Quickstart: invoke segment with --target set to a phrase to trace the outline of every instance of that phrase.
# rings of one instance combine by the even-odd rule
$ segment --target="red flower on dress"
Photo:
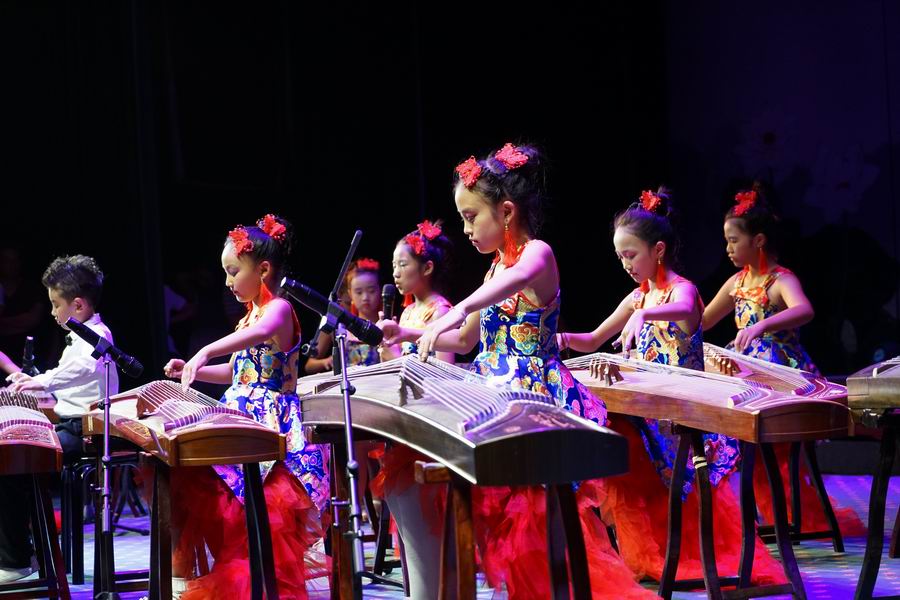
[[[380,266],[379,262],[373,259],[369,258],[361,258],[357,260],[356,265],[357,270],[375,271],[376,272],[380,270]]]
[[[511,143],[507,143],[495,154],[495,158],[499,161],[509,170],[515,169],[527,163],[529,159],[528,155],[520,151]]]
[[[258,227],[265,233],[271,237],[279,241],[283,240],[286,233],[286,227],[281,223],[277,219],[273,214],[267,214],[257,222]]]
[[[646,211],[655,213],[661,203],[661,197],[656,193],[650,190],[646,190],[641,193],[640,201],[641,205]]]
[[[420,256],[424,252],[425,248],[425,242],[421,236],[416,234],[409,234],[404,237],[404,241],[413,251],[414,255]]]
[[[757,193],[754,189],[749,191],[740,192],[734,197],[737,204],[734,209],[734,215],[739,217],[743,215],[756,204],[757,198]]]
[[[482,172],[482,168],[473,155],[470,158],[455,167],[455,172],[458,173],[466,188],[472,188],[476,183]]]
[[[441,235],[442,231],[440,226],[433,224],[430,221],[426,220],[417,225],[417,230],[421,236],[428,240],[432,240]]]
[[[230,231],[228,235],[235,248],[236,254],[239,256],[246,252],[251,252],[254,247],[252,240],[250,240],[246,229],[242,226],[240,226]]]

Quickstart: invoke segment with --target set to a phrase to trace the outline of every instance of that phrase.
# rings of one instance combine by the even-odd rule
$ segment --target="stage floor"
[[[852,597],[862,562],[865,545],[865,538],[845,538],[845,554],[834,554],[828,542],[809,541],[794,547],[809,599],[842,600]],[[868,515],[868,500],[871,478],[864,476],[825,475],[825,481],[830,494],[843,506],[853,507],[865,522]],[[149,557],[149,538],[130,533],[115,537],[115,555],[118,568],[123,570],[147,568]],[[875,592],[876,596],[900,593],[900,560],[891,560],[884,556]],[[93,528],[89,525],[86,531],[85,561],[87,572],[87,585],[72,587],[73,598],[84,600],[91,598],[91,570],[93,563]],[[885,544],[889,542],[890,534],[900,498],[900,478],[893,478],[888,497]],[[400,599],[404,597],[402,591],[384,586],[369,585],[364,592],[364,597],[375,599]],[[310,581],[310,600],[323,600],[329,597],[325,580]],[[505,598],[503,593],[496,594],[480,580],[478,599]],[[685,599],[706,598],[705,593],[674,593],[674,598]],[[142,597],[145,593],[122,594],[123,599],[136,599]],[[367,548],[370,559],[373,548]],[[134,519],[136,525],[142,520]],[[145,518],[143,526],[147,526]]]

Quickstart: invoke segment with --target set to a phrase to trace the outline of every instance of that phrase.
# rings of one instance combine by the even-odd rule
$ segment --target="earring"
[[[269,302],[274,296],[266,284],[262,279],[261,284],[259,295],[259,306],[262,306]]]
[[[658,260],[658,264],[655,279],[656,284],[657,288],[662,289],[666,287],[666,272],[661,256]]]
[[[513,266],[518,261],[519,255],[519,251],[510,233],[509,227],[508,223],[505,223],[504,240],[504,258],[503,262],[504,266],[509,267]]]
[[[759,273],[764,274],[768,273],[768,265],[767,256],[762,246],[759,246],[759,256],[758,269]]]

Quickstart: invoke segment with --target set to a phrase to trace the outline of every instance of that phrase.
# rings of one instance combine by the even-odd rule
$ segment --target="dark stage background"
[[[675,189],[684,241],[683,270],[710,298],[733,269],[725,260],[720,220],[738,183],[758,176],[774,185],[792,237],[782,261],[799,274],[818,312],[803,334],[811,354],[826,373],[844,374],[897,349],[898,282],[897,143],[900,134],[900,5],[884,0],[823,2],[808,11],[767,0],[748,9],[732,5],[611,2],[530,8],[449,3],[354,6],[319,3],[109,2],[61,3],[24,0],[0,2],[0,62],[3,66],[3,279],[16,281],[13,247],[22,257],[22,281],[34,283],[55,255],[81,253],[96,256],[107,276],[102,313],[122,347],[136,354],[148,367],[143,380],[157,379],[168,356],[163,283],[190,301],[171,325],[175,346],[185,354],[228,331],[243,309],[225,292],[219,258],[226,231],[272,211],[288,217],[296,227],[295,277],[325,292],[330,288],[355,227],[365,231],[360,254],[380,260],[387,278],[393,244],[423,218],[443,218],[457,242],[455,280],[447,295],[456,301],[476,287],[489,263],[464,240],[450,194],[452,167],[471,154],[481,155],[512,139],[541,143],[553,161],[549,218],[544,234],[561,262],[565,325],[571,330],[593,328],[632,287],[613,254],[609,222],[644,189],[666,183]],[[61,332],[51,323],[44,291],[38,288],[42,318],[36,327],[44,367],[58,357]],[[724,322],[706,337],[722,344],[733,335],[733,326]],[[12,334],[2,344],[18,359],[22,334]],[[311,335],[317,319],[300,308],[305,335]],[[16,322],[7,310],[0,319],[8,328]]]

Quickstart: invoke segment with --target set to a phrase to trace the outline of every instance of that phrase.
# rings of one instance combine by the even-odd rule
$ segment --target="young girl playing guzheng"
[[[606,406],[576,381],[560,360],[555,335],[559,312],[559,274],[552,248],[536,237],[541,221],[545,177],[544,158],[535,147],[508,144],[481,161],[472,157],[456,167],[454,198],[467,237],[480,253],[496,255],[482,286],[438,319],[430,323],[417,342],[419,355],[424,358],[433,350],[465,354],[480,342],[480,349],[472,368],[498,384],[506,384],[552,396],[560,406],[601,424],[606,422]],[[473,514],[482,567],[491,586],[505,585],[511,598],[551,598],[546,535],[546,496],[543,486],[513,487],[477,487],[473,489]],[[640,587],[610,545],[604,529],[589,506],[590,499],[581,486],[578,496],[594,598],[651,597],[652,593]]]
[[[626,353],[633,349],[642,360],[699,370],[704,370],[702,327],[703,305],[696,287],[673,270],[677,239],[669,218],[670,196],[664,188],[658,192],[644,191],[640,200],[615,217],[613,243],[623,267],[639,287],[625,297],[614,312],[591,333],[562,333],[558,335],[560,347],[591,353],[621,330],[619,341]],[[615,526],[620,551],[626,563],[638,575],[661,579],[667,539],[669,486],[677,447],[675,439],[661,431],[656,420],[614,416],[610,427],[629,439],[630,473],[603,480],[606,496],[601,508],[605,519]],[[736,470],[739,457],[737,441],[718,434],[705,434],[704,441],[713,493],[715,553],[718,570],[721,574],[736,574],[740,556],[741,536],[739,504],[726,479]],[[678,579],[703,579],[700,559],[697,493],[693,485],[693,466],[689,461],[685,475],[681,558],[677,572]],[[757,538],[753,576],[753,582],[768,583],[783,580],[782,569]]]
[[[439,536],[441,532],[441,520],[432,518],[434,513],[443,513],[446,491],[443,486],[417,484],[414,480],[414,465],[416,460],[429,461],[428,457],[403,445],[395,444],[388,447],[381,456],[382,468],[370,484],[373,494],[386,499],[405,545],[411,597],[436,597],[439,573],[435,567],[440,559]],[[398,323],[381,320],[378,325],[391,337],[417,339],[428,324],[446,314],[453,305],[438,292],[448,269],[451,244],[439,225],[426,220],[414,230],[399,240],[393,252],[392,265],[394,282],[398,290],[405,298],[405,306]],[[383,344],[382,361],[414,353],[417,349],[414,343],[407,341],[394,345]],[[454,353],[437,353],[437,358],[452,363],[456,360]]]
[[[735,197],[736,204],[725,214],[724,233],[728,258],[741,270],[727,280],[704,312],[703,325],[707,330],[733,312],[738,331],[730,346],[735,350],[749,356],[818,374],[818,370],[799,341],[798,328],[811,320],[814,315],[813,307],[804,293],[799,279],[789,270],[778,264],[775,235],[778,219],[765,199],[762,188],[756,184],[753,189],[740,192]],[[812,484],[805,461],[800,462],[801,531],[821,531],[830,529],[822,505]],[[754,486],[758,508],[768,523],[773,523],[771,498],[764,469],[760,460],[754,471]],[[842,534],[852,536],[864,536],[867,529],[851,508],[837,508],[835,512]],[[774,445],[786,495],[790,499],[789,455],[790,443]],[[792,519],[792,505],[788,501],[788,520]]]
[[[289,302],[274,295],[291,246],[290,225],[278,216],[266,215],[253,226],[239,226],[228,234],[222,256],[226,285],[249,310],[234,332],[204,347],[187,362],[172,359],[165,367],[165,374],[189,386],[194,380],[232,384],[220,401],[287,435],[286,461],[260,465],[264,478],[264,490],[270,523],[278,589],[281,598],[307,599],[304,557],[311,545],[322,535],[319,515],[328,497],[328,482],[322,454],[317,447],[305,445],[301,425],[300,402],[295,392],[300,334],[299,322]],[[182,599],[250,598],[246,524],[242,501],[244,486],[243,474],[238,466],[218,466],[211,468],[174,469],[172,473],[172,509],[174,537],[173,574],[183,577],[190,576],[194,548],[205,542],[216,561],[210,574],[191,581]],[[232,355],[227,364],[207,365],[212,357]]]

